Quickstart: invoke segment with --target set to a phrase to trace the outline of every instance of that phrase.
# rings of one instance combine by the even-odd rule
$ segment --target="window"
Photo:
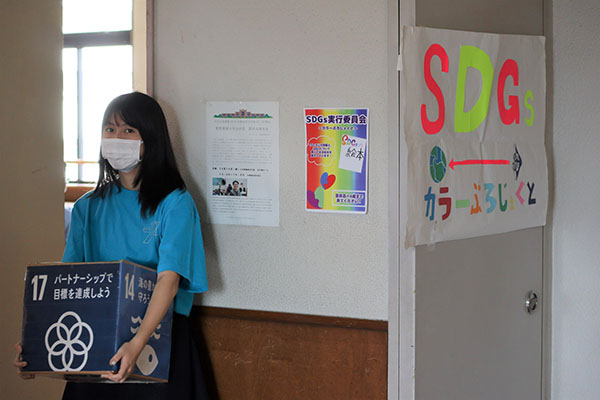
[[[133,50],[132,41],[133,19],[133,0],[63,0],[63,30],[64,38],[63,61],[63,124],[64,158],[66,165],[65,175],[68,182],[79,183],[94,183],[98,177],[98,161],[101,133],[101,121],[104,110],[109,101],[118,95],[133,90]]]

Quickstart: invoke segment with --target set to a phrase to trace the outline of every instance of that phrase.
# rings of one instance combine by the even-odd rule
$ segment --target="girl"
[[[99,180],[95,190],[82,197],[74,206],[69,235],[62,262],[84,262],[128,260],[157,270],[157,281],[145,315],[137,333],[110,358],[110,365],[120,364],[119,371],[102,377],[122,384],[67,383],[63,399],[203,399],[208,397],[198,355],[187,317],[191,310],[194,293],[204,292],[207,287],[203,244],[198,212],[178,170],[169,137],[165,117],[158,103],[150,97],[138,92],[118,96],[108,106],[104,114],[102,137]],[[170,374],[168,383],[143,384],[123,383],[132,371],[140,353],[165,314],[174,299]]]

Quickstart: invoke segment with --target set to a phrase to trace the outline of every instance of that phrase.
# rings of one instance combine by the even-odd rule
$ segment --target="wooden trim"
[[[357,399],[384,400],[387,396],[387,322],[345,318],[201,306],[194,306],[189,317],[203,367],[203,373],[210,397],[225,400],[258,400],[281,399]]]
[[[146,34],[147,30],[146,9],[146,0],[133,0],[133,21],[132,34],[133,56],[133,89],[147,94],[147,51]]]
[[[154,94],[154,0],[146,0],[146,87],[148,95],[153,96]]]
[[[192,310],[193,317],[197,317],[201,318],[206,317],[226,318],[257,321],[287,323],[345,328],[380,331],[387,332],[388,326],[388,321],[359,319],[338,317],[312,315],[264,311],[202,306],[194,306]]]
[[[64,202],[74,202],[78,200],[82,196],[86,193],[94,189],[96,186],[86,185],[67,185],[65,192]]]
[[[133,0],[133,27],[132,34],[134,74],[133,89],[147,94],[152,96],[153,90],[153,52],[154,30],[154,5],[153,0]]]
[[[92,160],[65,160],[64,162],[67,164],[75,164],[79,165],[90,164],[99,164],[98,160],[90,161]]]

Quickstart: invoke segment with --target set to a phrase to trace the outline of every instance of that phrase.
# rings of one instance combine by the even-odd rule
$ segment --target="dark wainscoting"
[[[195,306],[190,316],[200,350],[203,355],[210,390],[214,398],[223,400],[340,399],[387,399],[387,322],[355,319],[197,306]]]

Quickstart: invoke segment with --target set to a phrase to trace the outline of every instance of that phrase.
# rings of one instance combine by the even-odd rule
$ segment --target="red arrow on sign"
[[[452,159],[449,164],[449,167],[454,171],[454,166],[463,165],[509,165],[511,160],[506,160],[474,159],[458,161],[454,161],[454,159]]]

